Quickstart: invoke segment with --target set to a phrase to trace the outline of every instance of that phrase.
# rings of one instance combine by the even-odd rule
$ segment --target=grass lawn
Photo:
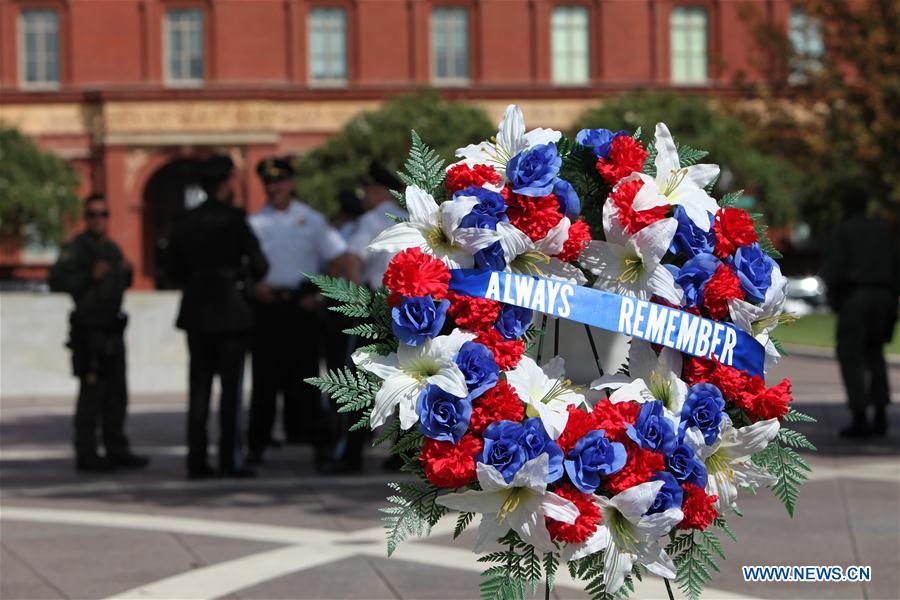
[[[835,316],[831,314],[817,314],[799,318],[796,322],[779,326],[775,333],[775,337],[783,343],[834,348],[835,344]],[[885,351],[891,354],[900,354],[900,323],[898,323],[891,343],[886,346]]]

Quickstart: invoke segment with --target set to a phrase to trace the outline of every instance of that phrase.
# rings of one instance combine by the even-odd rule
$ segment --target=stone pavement
[[[274,452],[256,480],[189,482],[183,479],[183,397],[175,395],[134,397],[129,427],[134,445],[155,460],[147,472],[88,477],[74,473],[68,444],[71,398],[4,398],[0,407],[0,597],[5,600],[59,598],[248,598],[476,598],[480,566],[469,551],[470,534],[456,543],[451,540],[452,518],[430,538],[403,545],[394,558],[387,560],[378,512],[391,476],[379,470],[382,451],[371,451],[362,477],[315,477],[308,448],[291,446]],[[893,430],[887,439],[865,444],[840,442],[835,433],[846,417],[835,366],[828,360],[793,357],[771,374],[772,380],[789,374],[794,381],[798,408],[819,418],[819,425],[800,427],[821,450],[808,456],[815,472],[802,491],[793,520],[768,491],[741,499],[745,517],[730,519],[741,543],[722,542],[729,558],[707,591],[706,598],[900,598],[900,414],[893,410]],[[871,565],[872,583],[743,583],[740,565]],[[638,588],[637,598],[664,597],[661,581],[647,581]],[[585,597],[573,583],[564,578],[555,592],[560,599]],[[900,369],[892,369],[893,389],[900,390]]]

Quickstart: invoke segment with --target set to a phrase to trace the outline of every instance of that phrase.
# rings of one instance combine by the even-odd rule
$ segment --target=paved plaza
[[[90,476],[74,473],[68,442],[72,398],[4,398],[0,407],[0,470],[2,489],[0,509],[0,595],[4,600],[66,598],[266,599],[289,598],[476,598],[480,566],[469,551],[470,534],[455,543],[451,538],[452,518],[429,539],[403,545],[393,559],[387,559],[379,513],[391,475],[379,470],[384,451],[370,451],[364,475],[349,477],[316,477],[310,450],[301,446],[273,451],[258,480],[189,482],[184,479],[184,396],[167,394],[133,397],[129,429],[136,449],[151,455],[154,462],[146,472]],[[835,433],[846,417],[835,364],[827,359],[791,357],[769,376],[772,380],[789,375],[794,381],[797,407],[821,420],[817,425],[800,427],[821,450],[808,458],[815,472],[803,489],[793,520],[767,490],[741,499],[745,517],[730,519],[741,543],[723,542],[729,559],[711,585],[706,598],[897,598],[900,594],[900,417],[892,410],[893,428],[888,438],[868,443],[842,443]],[[741,580],[740,565],[871,565],[872,583],[812,583],[748,584]],[[556,591],[558,598],[584,598],[576,585],[564,577]],[[648,581],[638,588],[637,597],[663,597],[661,581]],[[900,390],[900,367],[892,367],[893,389]]]

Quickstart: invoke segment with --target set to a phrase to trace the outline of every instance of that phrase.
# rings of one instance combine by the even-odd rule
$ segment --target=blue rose
[[[527,449],[522,442],[524,429],[521,424],[511,421],[503,420],[492,423],[485,429],[483,435],[484,447],[481,454],[476,457],[476,462],[492,466],[499,471],[507,483],[511,482],[520,468],[528,459]]]
[[[454,193],[453,198],[455,199],[463,197],[474,197],[479,200],[479,204],[474,207],[472,211],[492,216],[502,221],[508,221],[508,217],[505,214],[506,206],[503,197],[498,193],[483,187],[474,186],[470,186]]]
[[[494,326],[505,339],[516,339],[523,336],[532,322],[533,316],[533,312],[531,309],[509,305],[504,305],[498,318]]]
[[[563,179],[557,179],[553,188],[553,193],[559,204],[560,210],[563,214],[571,219],[575,218],[580,214],[581,206],[580,198],[571,184],[567,181]]]
[[[472,412],[471,402],[466,398],[461,398],[448,393],[438,386],[429,383],[419,395],[417,403],[417,413],[419,417],[419,430],[426,437],[437,440],[458,443],[467,430]]]
[[[669,252],[690,258],[694,257],[700,254],[712,254],[715,246],[715,237],[712,225],[715,218],[710,214],[710,227],[708,231],[704,231],[695,225],[682,206],[676,205],[674,211],[674,217],[678,223],[677,229],[669,248]]]
[[[593,153],[595,157],[608,159],[612,140],[619,136],[628,135],[626,131],[622,130],[614,133],[609,129],[582,129],[576,135],[576,142],[583,146],[592,148]]]
[[[600,485],[600,477],[612,474],[620,470],[624,466],[627,459],[627,454],[623,444],[616,442],[610,442],[605,436],[605,431],[601,429],[592,431],[581,438],[570,452],[564,462],[565,471],[575,487],[585,493],[594,493]]]
[[[757,242],[747,246],[738,247],[733,259],[734,270],[740,281],[742,289],[746,292],[747,300],[754,303],[762,303],[765,299],[766,292],[771,285],[772,271],[776,264],[774,260],[765,253]]]
[[[703,461],[699,460],[691,447],[685,444],[679,444],[675,448],[666,458],[666,468],[676,479],[680,484],[691,484],[701,488],[705,488],[707,481],[707,470]]]
[[[683,491],[675,477],[669,473],[664,472],[657,472],[651,479],[655,481],[664,481],[663,485],[658,492],[651,506],[645,514],[661,513],[670,508],[681,508],[683,497]]]
[[[461,347],[455,359],[457,365],[464,375],[469,393],[469,398],[476,398],[496,384],[499,373],[499,368],[490,350],[484,345],[471,341],[467,341]]]
[[[418,346],[427,339],[437,336],[444,324],[449,304],[449,300],[443,300],[436,304],[430,295],[418,297],[405,297],[400,304],[391,310],[393,334],[402,342],[410,346]]]
[[[553,142],[546,144],[539,144],[514,156],[508,163],[506,169],[506,175],[512,184],[512,189],[515,193],[528,196],[541,197],[548,195],[553,189],[562,161],[558,155],[556,146]]]
[[[563,476],[563,453],[560,447],[548,435],[540,418],[529,418],[524,421],[522,443],[526,450],[528,461],[545,453],[548,455],[548,476],[547,483],[555,482]]]
[[[475,253],[474,258],[475,265],[478,269],[487,270],[503,271],[507,265],[504,251],[500,242],[497,241]]]
[[[704,253],[697,255],[686,262],[680,269],[675,280],[684,293],[684,306],[690,307],[703,303],[703,287],[713,275],[722,262],[712,254]]]
[[[719,436],[719,426],[722,418],[725,402],[719,389],[714,385],[707,383],[700,383],[690,387],[681,411],[681,421],[679,427],[679,437],[682,438],[687,428],[697,427],[703,435],[706,445],[712,445]]]
[[[672,422],[665,416],[663,403],[658,401],[650,401],[643,404],[634,425],[627,425],[626,434],[642,448],[668,455],[674,448],[676,444],[676,437]]]
[[[474,228],[496,230],[499,219],[492,215],[475,210],[477,205],[471,212],[463,217],[460,221],[459,226],[465,228]]]

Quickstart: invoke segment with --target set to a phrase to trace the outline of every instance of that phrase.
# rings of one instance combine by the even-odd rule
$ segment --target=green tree
[[[588,110],[577,119],[573,133],[582,128],[606,128],[615,131],[623,128],[630,133],[641,127],[644,143],[652,141],[655,123],[666,122],[677,142],[711,153],[704,161],[721,165],[723,173],[718,186],[718,194],[742,188],[759,202],[755,209],[765,213],[769,223],[776,226],[789,222],[794,214],[795,205],[793,200],[798,181],[798,171],[793,165],[763,151],[762,140],[736,115],[722,105],[722,101],[702,96],[641,92],[622,95],[602,102],[598,107]]]
[[[6,240],[44,244],[61,241],[67,223],[77,210],[79,200],[74,192],[79,178],[74,169],[64,160],[50,153],[42,151],[30,140],[15,129],[0,123],[0,235]]]
[[[447,160],[452,160],[455,149],[490,136],[496,129],[482,110],[466,104],[444,100],[435,91],[426,91],[418,94],[393,98],[386,101],[380,109],[358,115],[347,124],[341,133],[301,158],[298,164],[297,191],[298,197],[329,215],[336,210],[336,195],[340,189],[352,189],[360,185],[366,178],[371,161],[379,161],[392,172],[397,171],[406,159],[410,146],[410,130],[414,129]]]
[[[766,100],[764,127],[773,144],[802,169],[805,180],[799,196],[803,217],[822,234],[840,217],[840,197],[843,190],[862,188],[871,208],[893,217],[900,214],[900,46],[900,3],[896,0],[867,0],[860,2],[841,0],[807,0],[802,4],[811,34],[821,36],[825,52],[810,55],[792,45],[786,32],[757,17],[755,21],[758,46],[768,51],[769,76],[766,83],[753,90]]]

